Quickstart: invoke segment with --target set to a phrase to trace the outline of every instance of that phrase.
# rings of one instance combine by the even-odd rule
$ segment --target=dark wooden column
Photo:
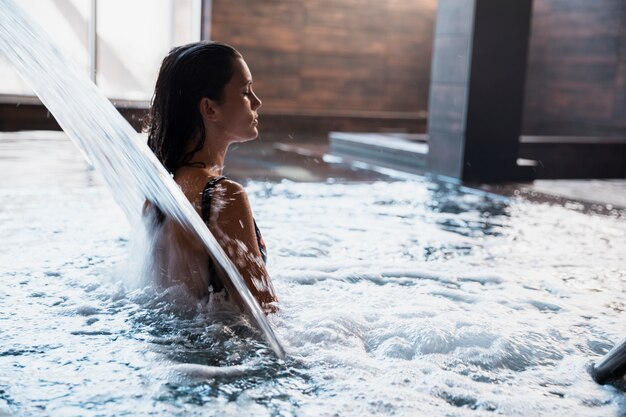
[[[440,0],[436,23],[430,91],[429,120],[429,149],[428,162],[429,170],[435,173],[469,181],[494,181],[530,179],[530,170],[517,166],[517,159],[521,126],[527,54],[532,5],[532,0]]]

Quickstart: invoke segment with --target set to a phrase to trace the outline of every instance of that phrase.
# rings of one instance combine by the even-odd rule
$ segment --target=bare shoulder
[[[177,171],[174,179],[194,208],[199,212],[201,211],[202,198],[202,194],[208,180],[206,175],[201,170],[193,169],[187,169],[183,167]]]
[[[245,196],[245,190],[243,186],[235,181],[228,178],[224,178],[223,180],[219,181],[216,185],[216,190],[219,190],[222,194],[232,196],[241,195]]]
[[[218,240],[224,244],[230,244],[229,242],[237,241],[244,244],[255,256],[260,257],[257,239],[255,231],[254,221],[247,195],[243,186],[237,182],[227,179],[223,179],[216,184],[212,196],[212,206],[210,224],[211,231],[214,232]]]
[[[246,211],[250,211],[247,195],[243,186],[235,181],[225,178],[217,183],[215,187],[215,197],[223,202],[224,208],[238,208]]]
[[[214,188],[213,195],[216,204],[215,211],[222,220],[233,220],[237,219],[241,220],[252,216],[250,205],[246,191],[242,185],[235,181],[225,178],[217,183]]]

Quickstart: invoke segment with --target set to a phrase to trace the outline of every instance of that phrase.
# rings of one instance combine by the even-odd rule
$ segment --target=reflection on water
[[[626,281],[626,226],[623,217],[586,214],[554,206],[502,199],[420,179],[411,181],[335,182],[304,183],[255,181],[246,184],[256,217],[265,234],[270,253],[269,268],[281,299],[281,311],[271,318],[290,355],[279,362],[246,319],[220,304],[188,305],[180,287],[162,291],[138,285],[127,260],[131,234],[121,212],[97,177],[66,139],[0,136],[0,323],[0,416],[192,415],[475,415],[567,415],[588,416],[625,414],[624,394],[614,387],[599,387],[587,375],[587,367],[623,336]]]

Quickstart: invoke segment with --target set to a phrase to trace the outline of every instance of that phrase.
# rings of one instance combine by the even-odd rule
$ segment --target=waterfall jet
[[[263,333],[269,344],[279,358],[284,358],[285,352],[259,305],[249,290],[240,274],[173,179],[139,135],[121,115],[110,102],[75,64],[64,57],[45,33],[32,22],[13,0],[0,0],[0,52],[9,59],[85,157],[100,173],[129,220],[130,224],[135,224],[140,216],[144,200],[156,202],[163,213],[179,222],[185,229],[197,235],[216,264],[239,294],[247,314]]]

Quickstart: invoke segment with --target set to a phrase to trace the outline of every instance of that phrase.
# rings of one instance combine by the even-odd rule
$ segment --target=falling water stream
[[[90,163],[99,171],[111,189],[115,198],[131,223],[137,223],[143,201],[147,199],[157,203],[163,212],[197,235],[240,293],[247,311],[257,324],[278,356],[284,358],[284,350],[237,270],[229,259],[174,181],[140,137],[92,82],[64,57],[40,28],[35,27],[22,10],[11,0],[0,0],[0,51],[8,58],[54,116],[61,127],[76,144]]]
[[[140,141],[125,123],[111,125],[120,116],[103,100],[79,102],[82,92],[67,94],[77,86],[97,94],[73,69],[28,57],[40,50],[51,51],[46,40],[31,32],[24,17],[10,1],[0,0],[0,49],[18,61],[16,66],[33,80],[36,91],[53,91],[56,98],[41,98],[48,105],[59,108],[55,114],[73,140],[102,148],[87,156],[94,166],[112,170],[96,173],[62,132],[0,132],[0,416],[360,416],[626,416],[624,386],[594,384],[587,369],[624,336],[626,279],[626,212],[607,205],[589,213],[574,203],[555,205],[480,193],[418,177],[398,179],[384,174],[369,182],[347,182],[337,178],[307,183],[253,179],[245,186],[269,250],[268,268],[281,301],[281,310],[269,319],[289,354],[280,361],[258,337],[258,330],[240,315],[202,303],[189,305],[176,287],[163,289],[141,284],[127,259],[133,245],[128,218],[138,217],[145,195],[160,201],[178,190],[162,191],[133,177],[154,171],[150,162],[141,162],[125,143]],[[263,159],[262,143],[246,145],[248,160]],[[169,176],[161,170],[154,183],[171,184]]]

